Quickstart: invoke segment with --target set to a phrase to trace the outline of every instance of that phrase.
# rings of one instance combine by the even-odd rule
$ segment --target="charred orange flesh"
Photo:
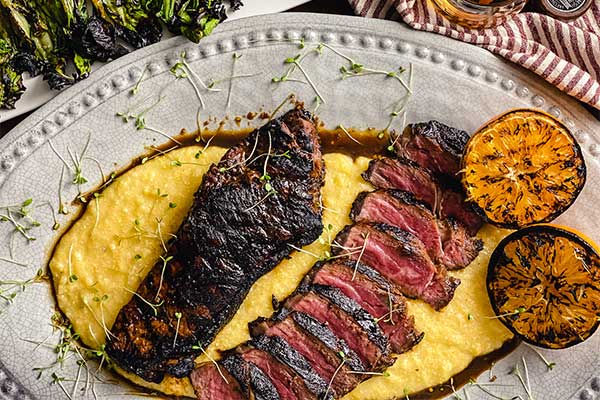
[[[524,340],[532,344],[553,349],[565,348],[581,342],[590,337],[597,328],[600,320],[600,257],[591,245],[574,233],[552,225],[536,225],[514,232],[502,241],[495,250],[490,260],[487,279],[488,293],[495,312],[505,325]]]
[[[579,145],[566,127],[554,117],[536,110],[514,110],[493,119],[485,125],[468,141],[463,158],[462,181],[469,201],[473,202],[490,223],[498,226],[515,229],[536,223],[549,222],[567,209],[573,202],[585,184],[586,169]]]

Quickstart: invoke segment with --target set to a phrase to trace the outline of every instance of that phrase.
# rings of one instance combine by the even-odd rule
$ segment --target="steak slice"
[[[313,291],[294,295],[286,300],[284,307],[289,310],[299,311],[308,314],[321,323],[326,324],[336,336],[345,341],[349,348],[357,354],[368,371],[377,370],[382,370],[393,364],[393,360],[389,356],[389,347],[386,340],[381,333],[374,330],[375,324],[372,317],[368,325],[364,319],[356,321],[353,316],[343,308],[355,308],[349,304],[341,305],[351,299],[339,299],[343,295],[339,293],[326,297]],[[331,297],[338,297],[339,302],[334,303],[330,301]],[[382,341],[386,342],[384,348]]]
[[[436,266],[430,259],[422,242],[413,235],[409,233],[385,224],[367,223],[360,223],[347,227],[338,234],[334,241],[344,247],[333,247],[333,253],[339,256],[346,256],[353,260],[358,260],[370,266],[399,288],[404,295],[413,298],[420,298],[437,310],[441,309],[449,303],[460,280],[447,275],[445,268]]]
[[[407,314],[405,298],[400,294],[396,293],[395,289],[373,269],[363,264],[347,260],[337,260],[315,265],[304,281],[319,285],[327,285],[336,288],[355,301],[366,311],[378,320],[379,325],[388,339],[393,352],[399,354],[407,351],[416,345],[423,338],[424,334],[417,331],[414,325],[414,317]]]
[[[440,216],[443,218],[451,218],[465,226],[467,229],[469,234],[473,236],[477,233],[483,224],[483,219],[475,212],[471,206],[466,203],[464,194],[460,191],[449,189],[445,189],[442,194],[440,206]]]
[[[437,183],[435,178],[427,171],[411,160],[383,157],[375,159],[370,162],[367,170],[362,174],[363,178],[377,188],[386,189],[396,189],[406,191],[411,193],[420,201],[426,204],[430,210],[437,212],[439,209],[439,205],[442,193],[442,189]]]
[[[364,371],[364,367],[356,354],[340,339],[333,334],[326,325],[321,324],[306,314],[294,312],[280,321],[261,319],[251,324],[251,336],[265,335],[280,338],[284,340],[307,360],[314,370],[323,380],[327,382],[331,393],[337,397],[341,397],[350,391],[364,379],[358,374],[349,372],[354,371]],[[346,360],[343,364],[339,353],[343,353]]]
[[[433,175],[412,161],[404,159],[386,158],[379,158],[371,161],[367,170],[362,174],[363,178],[377,188],[384,189],[395,189],[411,193],[417,200],[424,203],[434,214],[443,219],[452,218],[466,227],[470,235],[475,235],[483,224],[483,220],[465,201],[464,194],[452,188],[442,188]]]
[[[425,123],[410,124],[404,130],[401,137],[396,141],[394,146],[397,154],[401,157],[413,160],[422,167],[435,174],[440,174],[454,182],[460,169],[460,165],[462,154],[470,136],[464,131],[448,126],[437,121],[430,121]]]
[[[440,220],[409,192],[394,190],[377,190],[373,192],[362,192],[354,202],[350,216],[354,222],[375,222],[388,224],[409,232],[422,241],[431,259],[451,270],[464,268],[474,260],[482,249],[483,243],[480,239],[470,237],[463,227],[450,220]]]
[[[312,397],[325,400],[328,385],[315,371],[309,362],[284,339],[280,337],[271,337],[264,335],[258,335],[253,338],[251,345],[268,353],[279,362],[290,368],[296,374],[302,379],[306,388],[311,393],[305,394],[302,398],[308,398]]]
[[[218,369],[216,365],[211,363],[207,363],[200,366],[191,373],[190,378],[198,400],[211,400],[216,399],[239,400],[243,400],[244,398],[237,380],[230,375],[225,368],[221,367]]]
[[[219,362],[230,375],[236,379],[243,394],[246,399],[263,400],[280,400],[279,394],[273,383],[268,376],[264,374],[262,370],[254,364],[245,360],[241,355],[234,351],[227,355]],[[218,400],[218,397],[213,398]]]
[[[307,389],[301,377],[299,376],[287,366],[276,360],[272,355],[265,351],[255,348],[250,347],[241,353],[241,357],[246,361],[255,365],[268,377],[276,389],[281,400],[315,400],[318,398]]]
[[[254,131],[239,144],[229,149],[218,164],[211,166],[195,196],[194,203],[164,258],[155,266],[137,290],[137,294],[120,312],[112,329],[112,340],[107,342],[106,351],[116,364],[150,382],[160,382],[166,373],[178,377],[188,376],[193,367],[193,360],[200,352],[199,348],[208,346],[222,327],[231,319],[254,282],[278,264],[292,249],[289,245],[301,247],[314,241],[322,232],[320,189],[323,184],[324,167],[316,129],[309,112],[296,109]],[[148,303],[161,305],[152,307]]]

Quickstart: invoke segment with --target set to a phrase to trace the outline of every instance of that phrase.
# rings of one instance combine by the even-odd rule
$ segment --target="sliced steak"
[[[363,264],[352,261],[335,260],[315,266],[306,278],[306,282],[319,285],[327,285],[336,288],[355,301],[366,311],[376,318],[379,325],[388,339],[393,352],[399,354],[407,351],[420,342],[424,334],[417,331],[414,325],[414,317],[408,315],[406,311],[406,303],[404,297],[400,294],[395,293],[394,288],[373,269]]]
[[[435,179],[429,172],[410,160],[382,157],[371,161],[367,170],[362,174],[363,178],[377,188],[386,189],[396,189],[406,191],[411,193],[419,200],[425,203],[431,210],[435,212],[439,209],[439,205],[442,194],[442,190]]]
[[[264,374],[262,370],[254,364],[245,360],[241,355],[235,352],[231,352],[222,359],[219,363],[238,383],[242,393],[246,399],[261,400],[280,400],[279,394],[273,383],[268,376]],[[218,396],[213,399],[219,399]]]
[[[470,235],[475,235],[479,230],[483,224],[483,219],[474,211],[472,207],[465,202],[465,195],[460,191],[451,189],[447,189],[443,191],[440,204],[440,216],[443,218],[451,218],[455,220],[466,227]]]
[[[346,342],[348,346],[359,356],[368,371],[377,370],[382,370],[394,363],[389,356],[389,349],[387,346],[382,348],[382,343],[378,340],[379,336],[374,337],[374,331],[369,330],[375,325],[372,317],[369,325],[365,326],[360,324],[365,321],[357,322],[354,317],[339,306],[322,295],[312,291],[306,293],[294,295],[286,300],[284,307],[289,310],[294,310],[308,314],[321,323],[327,325],[335,335]]]
[[[359,384],[362,379],[361,375],[350,372],[353,371],[364,371],[364,367],[356,354],[340,339],[333,334],[326,325],[321,324],[308,315],[294,312],[280,321],[261,319],[251,324],[251,332],[252,336],[264,335],[281,338],[305,358],[319,376],[326,381],[331,393],[340,398]],[[342,364],[341,352],[346,361]]]
[[[170,261],[157,263],[137,290],[137,295],[121,310],[111,331],[113,338],[106,345],[107,353],[116,364],[150,382],[160,382],[166,373],[178,377],[188,376],[194,365],[193,360],[199,354],[198,345],[206,347],[225,324],[231,319],[254,282],[274,267],[291,252],[290,244],[301,247],[314,241],[322,232],[320,190],[323,183],[324,167],[316,129],[309,113],[302,110],[293,110],[253,132],[239,144],[229,149],[218,164],[211,166],[195,196],[193,205],[165,256]],[[148,303],[161,304],[152,308]],[[265,168],[269,179],[263,177]],[[180,324],[175,316],[181,314]],[[283,154],[287,157],[273,157]]]
[[[483,220],[464,200],[464,194],[452,188],[442,188],[433,175],[412,161],[404,159],[384,158],[379,158],[371,161],[367,170],[362,175],[364,179],[376,187],[382,189],[395,189],[409,192],[418,200],[426,205],[434,214],[443,219],[453,218],[466,227],[470,235],[475,235],[483,224]]]
[[[241,353],[241,357],[246,361],[255,365],[268,377],[276,389],[281,400],[315,400],[318,398],[307,389],[301,377],[287,366],[279,362],[271,355],[267,352],[259,349],[250,347]]]
[[[298,352],[284,339],[280,337],[271,337],[264,335],[259,335],[252,338],[251,345],[268,353],[278,361],[288,367],[303,380],[305,387],[311,392],[305,396],[308,398],[312,397],[325,400],[327,393],[327,389],[328,383],[319,376],[308,361]]]
[[[437,310],[441,309],[449,303],[460,280],[447,275],[445,268],[435,265],[430,259],[422,242],[413,235],[409,233],[385,224],[367,223],[360,223],[347,227],[336,237],[335,241],[346,249],[334,247],[333,252],[337,255],[346,256],[353,260],[358,260],[370,266],[401,290],[404,295],[413,298],[420,298]]]
[[[395,146],[396,153],[401,157],[413,160],[422,167],[435,174],[440,174],[451,180],[456,180],[460,165],[462,154],[470,136],[464,131],[450,127],[437,121],[430,121],[425,123],[410,124],[405,128],[401,137],[396,141]]]
[[[212,363],[207,363],[200,366],[191,373],[190,378],[198,400],[211,400],[216,399],[239,400],[243,400],[244,396],[236,379],[231,376],[224,367],[218,367]]]
[[[440,220],[422,203],[417,200],[411,193],[397,190],[377,190],[373,192],[364,192],[359,195],[353,205],[350,216],[354,222],[375,222],[388,224],[409,232],[421,240],[433,260],[452,270],[466,267],[478,254],[483,244],[480,239],[470,237],[462,226],[448,220]]]

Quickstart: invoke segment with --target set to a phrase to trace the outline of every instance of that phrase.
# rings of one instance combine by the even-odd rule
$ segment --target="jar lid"
[[[559,19],[566,19],[568,20],[576,18],[585,13],[594,0],[535,0],[535,6],[543,13]]]

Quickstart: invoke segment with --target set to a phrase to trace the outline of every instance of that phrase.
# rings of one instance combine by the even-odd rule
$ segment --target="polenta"
[[[193,196],[210,164],[218,162],[227,149],[213,146],[200,153],[201,146],[188,146],[167,153],[135,167],[120,176],[97,197],[92,200],[81,217],[62,238],[56,247],[50,265],[59,306],[87,346],[98,348],[107,340],[107,335],[119,311],[131,298],[146,275],[164,252],[165,243],[174,235],[192,204]],[[512,335],[499,321],[485,317],[494,316],[485,287],[485,276],[491,251],[507,232],[486,225],[478,235],[485,241],[485,248],[467,269],[451,273],[462,281],[452,302],[440,313],[420,301],[409,300],[409,314],[414,314],[417,328],[425,333],[423,341],[409,352],[398,356],[394,365],[388,369],[389,376],[380,376],[367,380],[343,399],[381,400],[404,396],[444,382],[467,367],[475,357],[487,354],[501,347]],[[268,317],[273,312],[272,296],[280,300],[289,295],[316,261],[309,253],[322,254],[328,247],[327,240],[318,240],[305,248],[306,252],[296,252],[255,283],[234,317],[221,331],[206,352],[210,358],[218,358],[219,351],[231,348],[249,339],[247,324],[261,316]],[[323,189],[323,225],[332,227],[323,235],[334,235],[351,221],[348,216],[353,201],[360,192],[373,188],[360,177],[371,159],[364,157],[353,157],[340,153],[325,153],[324,158],[327,168],[325,185]],[[189,380],[168,377],[160,384],[151,384],[120,370],[123,375],[140,385],[169,394],[195,397]],[[197,362],[208,361],[207,356],[200,356]]]

